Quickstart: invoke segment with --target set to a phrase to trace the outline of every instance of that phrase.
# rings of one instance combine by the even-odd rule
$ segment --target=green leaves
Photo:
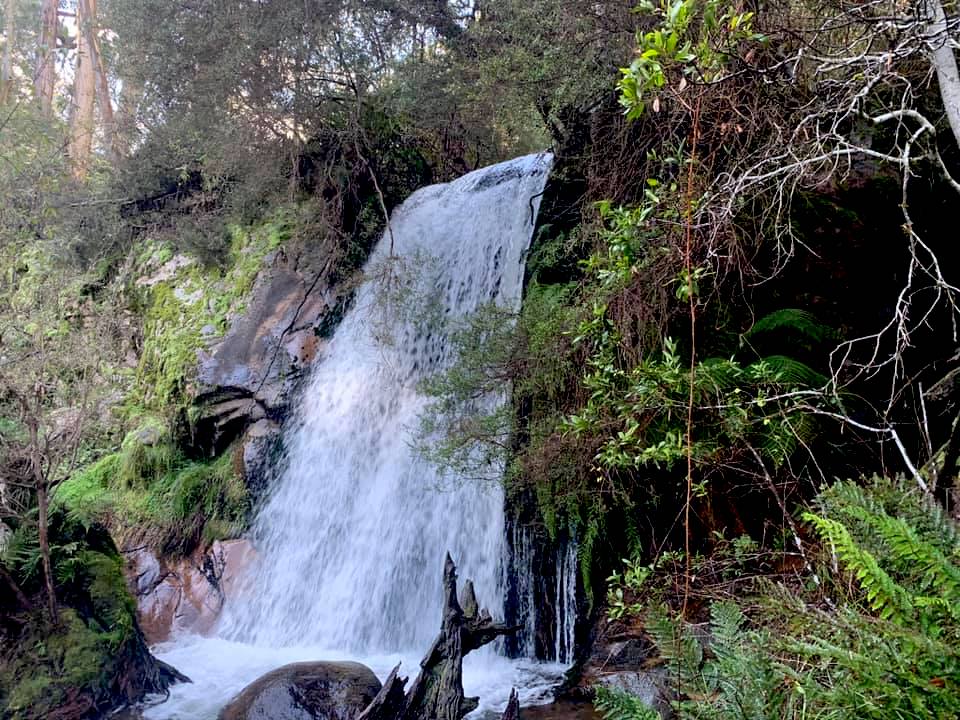
[[[661,720],[661,714],[645,703],[639,697],[614,689],[601,686],[596,688],[594,704],[606,720]]]
[[[829,543],[831,549],[857,579],[864,590],[868,606],[882,618],[902,622],[913,614],[914,607],[911,597],[882,569],[874,556],[864,550],[854,541],[846,527],[841,522],[807,512],[802,515],[803,520],[814,526],[820,536]]]
[[[736,7],[723,4],[720,0],[662,0],[656,5],[646,0],[636,7],[639,12],[656,16],[661,25],[653,30],[637,33],[637,58],[626,68],[622,68],[618,86],[620,102],[628,119],[637,119],[645,112],[647,96],[653,96],[654,109],[659,111],[659,94],[666,88],[679,95],[687,87],[687,78],[704,83],[713,83],[722,79],[728,71],[729,59],[742,42],[761,42],[764,38],[752,29],[753,12],[739,13]]]
[[[837,557],[858,580],[870,608],[882,618],[902,624],[918,623],[933,632],[944,622],[960,624],[960,566],[945,552],[943,547],[924,534],[907,518],[889,514],[872,490],[862,488],[851,482],[839,483],[821,496],[821,506],[835,517],[829,518],[808,512],[803,516],[831,546]],[[911,505],[911,493],[903,492],[904,508]]]
[[[812,386],[823,378],[801,362],[780,355],[745,365],[735,359],[708,358],[697,363],[693,373],[683,364],[676,341],[665,337],[660,356],[645,359],[628,371],[620,368],[616,358],[616,336],[602,314],[587,327],[581,327],[581,343],[592,339],[595,349],[588,362],[590,370],[582,381],[591,394],[583,410],[566,418],[566,428],[578,434],[607,434],[607,439],[595,459],[604,468],[671,467],[688,457],[686,417],[692,389],[695,419],[693,437],[688,439],[695,462],[709,462],[717,453],[744,443],[756,444],[775,465],[781,465],[799,444],[809,442],[814,426],[799,398],[790,393],[794,388]]]

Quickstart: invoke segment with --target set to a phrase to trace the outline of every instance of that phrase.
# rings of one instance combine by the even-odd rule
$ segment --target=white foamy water
[[[503,491],[499,484],[442,477],[410,447],[425,400],[416,390],[419,380],[451,364],[450,325],[490,301],[514,311],[520,306],[525,256],[552,158],[542,153],[479,170],[453,182],[421,189],[396,210],[366,269],[369,276],[314,369],[285,436],[286,458],[270,495],[255,519],[252,536],[259,555],[246,580],[247,590],[228,602],[215,639],[186,638],[157,649],[159,656],[193,678],[194,684],[174,687],[169,701],[146,712],[154,720],[211,718],[241,687],[274,668],[291,661],[353,659],[369,665],[381,678],[401,659],[404,673],[412,677],[440,626],[442,562],[448,550],[457,564],[460,580],[473,579],[479,600],[496,617],[503,617],[505,542],[503,520]],[[545,700],[564,667],[501,658],[488,648],[467,657],[464,674],[466,694],[481,696],[481,711],[503,708],[514,685],[525,703]],[[503,402],[509,388],[486,402]]]
[[[354,660],[369,666],[382,682],[397,663],[401,663],[401,676],[409,676],[408,687],[414,681],[422,657],[400,653],[363,656],[327,648],[306,646],[282,648],[269,648],[215,638],[190,637],[154,649],[156,656],[188,673],[194,683],[175,685],[167,702],[144,709],[145,720],[214,720],[222,707],[247,685],[269,671],[292,662],[323,660]],[[464,687],[466,695],[480,697],[480,706],[470,717],[480,720],[499,716],[506,706],[511,688],[517,687],[521,705],[540,704],[552,700],[552,688],[561,680],[567,666],[524,660],[512,660],[491,654],[473,653],[464,660]]]

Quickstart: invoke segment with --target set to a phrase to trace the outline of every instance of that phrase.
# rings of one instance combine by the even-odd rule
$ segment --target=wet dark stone
[[[352,720],[364,710],[379,692],[381,685],[372,671],[364,665],[353,662],[302,662],[284,666],[264,675],[241,691],[218,715],[218,720]]]

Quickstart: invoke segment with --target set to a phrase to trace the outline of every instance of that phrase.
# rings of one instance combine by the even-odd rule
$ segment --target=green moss
[[[266,256],[279,247],[293,235],[298,220],[295,208],[280,208],[267,218],[252,226],[229,225],[230,249],[226,265],[222,268],[191,263],[180,268],[172,277],[155,283],[146,291],[143,300],[145,321],[143,350],[137,374],[135,400],[147,408],[159,411],[181,408],[188,404],[199,352],[214,337],[225,332],[232,317],[245,311],[249,295]],[[141,258],[144,267],[154,269],[173,255],[163,252],[164,248],[155,248]]]
[[[175,457],[175,452],[170,440],[168,426],[156,418],[148,417],[139,427],[126,435],[121,446],[118,480],[122,486],[129,487],[158,480],[172,470]]]
[[[169,443],[155,449],[157,453],[170,458],[165,471],[158,474],[154,465],[137,465],[128,459],[129,446],[86,467],[62,484],[56,491],[55,504],[86,524],[98,521],[111,526],[117,534],[137,533],[166,552],[189,553],[198,542],[234,537],[244,529],[249,509],[248,489],[234,464],[233,452],[228,451],[214,461],[190,461],[176,454]],[[141,473],[130,478],[123,473],[123,467],[139,469]]]
[[[54,716],[59,707],[82,694],[101,704],[114,695],[117,676],[123,671],[122,665],[131,648],[141,643],[135,624],[135,603],[127,590],[119,555],[86,549],[77,554],[77,576],[64,590],[67,600],[74,606],[62,605],[59,626],[51,629],[42,613],[30,618],[16,648],[0,665],[0,697],[5,698],[5,718],[16,720],[32,720]]]
[[[105,517],[116,505],[116,493],[113,488],[120,475],[122,457],[120,453],[114,453],[103,457],[75,474],[56,489],[55,502],[66,508],[85,524],[89,525],[96,519]]]
[[[92,551],[87,551],[81,555],[81,562],[87,573],[87,587],[94,614],[104,626],[104,637],[115,650],[134,635],[134,619],[136,611],[136,604],[127,589],[120,557]]]

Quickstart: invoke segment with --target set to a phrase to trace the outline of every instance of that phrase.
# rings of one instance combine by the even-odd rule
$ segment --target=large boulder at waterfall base
[[[284,666],[268,673],[245,688],[219,713],[218,720],[352,720],[364,710],[378,694],[382,685],[372,671],[364,665],[353,662],[302,662]]]

